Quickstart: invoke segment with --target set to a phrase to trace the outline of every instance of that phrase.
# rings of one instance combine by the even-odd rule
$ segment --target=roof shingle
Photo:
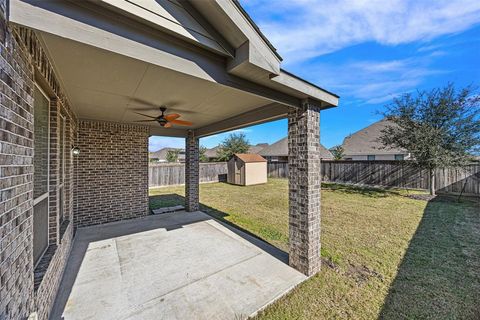
[[[408,151],[398,148],[385,148],[379,140],[382,134],[382,131],[388,126],[394,125],[393,123],[385,119],[383,119],[346,137],[344,140],[342,145],[344,150],[344,155],[355,155],[388,154],[404,154]]]

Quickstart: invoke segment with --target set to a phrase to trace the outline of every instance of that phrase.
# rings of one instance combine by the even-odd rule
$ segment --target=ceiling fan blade
[[[170,122],[167,122],[164,126],[165,128],[169,128],[173,126],[172,125]]]
[[[153,119],[151,120],[143,120],[133,121],[136,122],[155,122],[158,120]]]
[[[148,115],[136,112],[134,112],[134,113],[147,117],[154,119],[158,118],[156,117],[155,117]]]
[[[165,119],[169,121],[174,120],[180,117],[181,115],[177,113],[172,113],[174,114],[168,114],[164,116]]]
[[[192,126],[193,124],[192,122],[181,120],[171,120],[170,122],[174,124],[186,126]]]

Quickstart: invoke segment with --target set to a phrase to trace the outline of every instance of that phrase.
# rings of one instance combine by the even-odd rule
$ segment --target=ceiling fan
[[[191,122],[177,119],[181,117],[181,115],[177,113],[165,114],[166,110],[167,110],[166,106],[162,106],[158,109],[160,109],[161,113],[159,116],[155,117],[148,115],[136,112],[134,112],[138,114],[152,119],[147,120],[140,120],[135,122],[151,122],[155,121],[159,123],[162,127],[168,128],[172,127],[173,124],[184,126],[191,126],[194,124]]]

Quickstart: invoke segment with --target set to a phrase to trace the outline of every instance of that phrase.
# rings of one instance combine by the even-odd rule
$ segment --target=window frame
[[[35,214],[34,207],[41,202],[46,199],[47,203],[47,216],[50,212],[50,201],[49,197],[50,193],[50,148],[51,144],[50,121],[51,111],[50,109],[51,99],[38,83],[34,82],[34,86],[44,97],[48,101],[47,116],[48,121],[47,122],[47,191],[38,197],[33,199],[33,214]],[[50,245],[50,238],[51,237],[47,236],[47,245],[45,249],[34,264],[34,269],[37,267],[45,253],[48,249]],[[50,219],[47,219],[47,230],[51,229],[50,228]],[[35,150],[35,137],[34,135],[33,140],[34,145],[33,149]],[[33,173],[33,179],[36,177]],[[32,218],[32,224],[34,223]],[[35,106],[35,101],[33,103]],[[35,119],[32,120],[35,122]],[[33,232],[32,237],[33,239]]]
[[[68,219],[65,219],[65,206],[66,200],[65,183],[66,163],[67,157],[65,156],[67,151],[66,144],[67,131],[66,127],[66,123],[67,119],[63,114],[59,113],[58,126],[60,130],[60,134],[57,140],[58,149],[60,150],[60,156],[57,163],[59,167],[58,173],[59,172],[57,191],[57,211],[59,226]],[[62,212],[60,212],[60,208],[62,208]],[[61,200],[64,202],[61,204]],[[62,142],[60,145],[60,141]]]
[[[50,114],[51,112],[50,107],[51,99],[43,89],[35,81],[34,85],[44,97],[45,97],[49,104],[48,111],[47,109],[48,116],[47,114],[48,119],[47,124],[47,151],[48,155],[47,160],[47,191],[40,196],[34,199],[34,205],[40,202],[44,199],[49,196],[50,190],[50,149],[51,145],[50,120]],[[35,148],[35,137],[33,138],[34,144],[34,150]]]

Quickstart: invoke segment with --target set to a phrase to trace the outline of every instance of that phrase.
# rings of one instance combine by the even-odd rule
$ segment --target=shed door
[[[238,160],[236,161],[235,162],[235,184],[241,184],[241,172],[242,162]]]

